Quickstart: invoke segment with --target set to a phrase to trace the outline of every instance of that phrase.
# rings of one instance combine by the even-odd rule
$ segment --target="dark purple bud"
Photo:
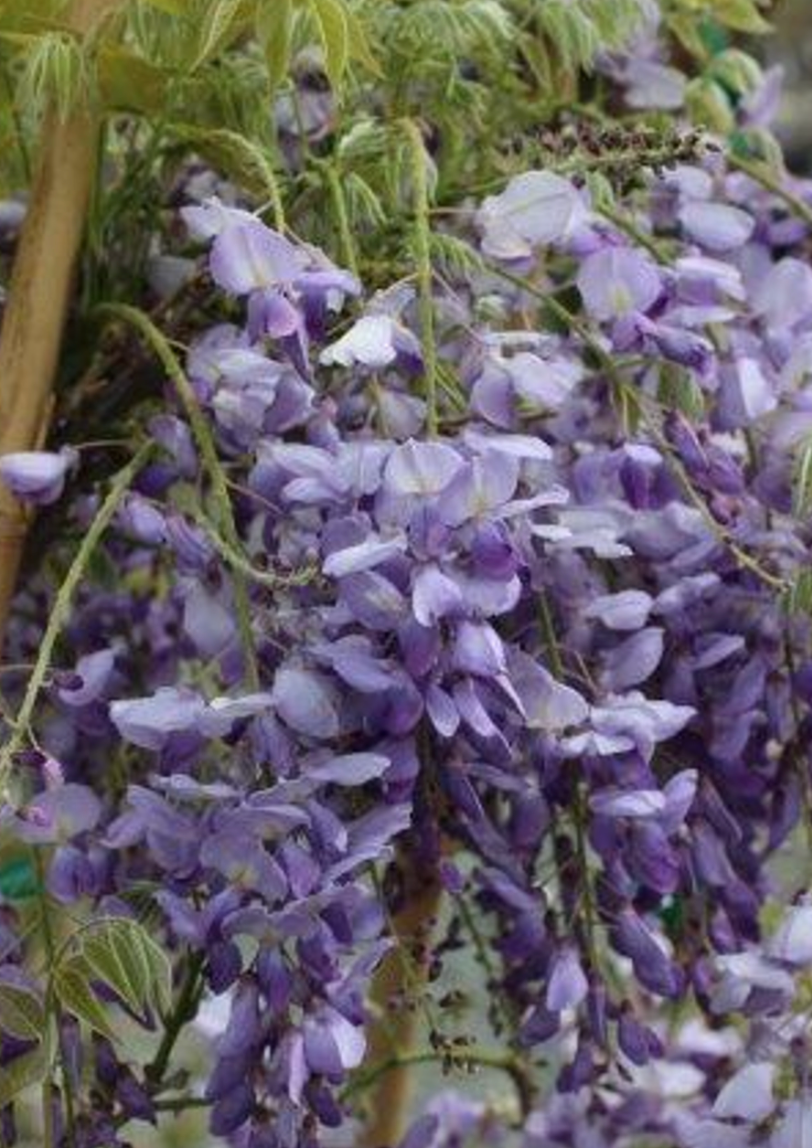
[[[253,1088],[250,1081],[243,1079],[232,1091],[223,1096],[212,1108],[209,1126],[213,1136],[228,1136],[238,1130],[250,1117],[254,1109],[256,1101]]]

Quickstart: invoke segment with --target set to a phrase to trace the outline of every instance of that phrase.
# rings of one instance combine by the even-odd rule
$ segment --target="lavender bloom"
[[[78,453],[70,447],[64,447],[58,452],[36,451],[12,453],[0,456],[0,478],[10,492],[22,501],[37,505],[47,505],[58,500],[62,495],[68,473],[78,462]]]

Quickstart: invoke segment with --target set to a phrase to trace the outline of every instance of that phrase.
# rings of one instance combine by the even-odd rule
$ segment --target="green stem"
[[[156,1112],[163,1113],[178,1114],[188,1110],[205,1108],[210,1107],[212,1102],[203,1097],[189,1096],[191,1097],[183,1097],[162,1099],[154,1100],[153,1105]]]
[[[418,126],[413,120],[405,118],[402,122],[409,146],[414,195],[414,238],[419,304],[419,313],[424,364],[424,383],[427,408],[427,430],[430,437],[436,437],[438,429],[437,386],[438,369],[435,336],[435,324],[431,251],[430,201],[427,173],[427,158],[422,135]]]
[[[565,678],[565,670],[559,646],[557,640],[551,611],[546,593],[542,588],[538,593],[539,619],[547,653],[554,675],[558,680],[563,682]]]
[[[203,512],[198,508],[188,508],[188,512],[205,532],[222,557],[231,567],[259,585],[269,589],[276,589],[306,585],[316,579],[320,572],[318,566],[306,566],[285,574],[276,573],[271,570],[262,570],[253,565],[240,551],[234,549],[219,533]]]
[[[341,1100],[345,1101],[369,1088],[390,1072],[423,1064],[441,1063],[449,1067],[457,1067],[464,1069],[471,1067],[483,1067],[505,1072],[513,1081],[524,1109],[528,1095],[532,1093],[532,1084],[526,1069],[512,1053],[493,1052],[477,1047],[462,1048],[453,1053],[446,1050],[423,1050],[398,1054],[380,1062],[366,1072],[358,1074],[345,1088],[341,1094]]]
[[[649,252],[658,263],[668,264],[669,260],[662,246],[658,241],[635,224],[627,215],[611,206],[604,204],[597,209],[599,213],[609,220],[612,224],[631,238],[640,246]]]
[[[201,409],[196,395],[167,339],[145,312],[127,305],[110,303],[98,307],[99,313],[127,323],[135,327],[157,356],[176,389],[189,421],[211,484],[212,495],[218,518],[217,527],[233,552],[240,552],[242,548],[228,491],[228,480],[218,455],[214,438]],[[250,600],[244,574],[240,571],[234,571],[233,581],[235,606],[246,664],[246,679],[251,690],[259,690],[260,681],[251,623]]]
[[[163,1037],[153,1060],[145,1069],[145,1077],[156,1091],[160,1085],[166,1073],[173,1050],[184,1027],[196,1014],[200,993],[200,975],[205,960],[204,953],[195,953],[190,957],[182,985],[174,1008],[166,1020]]]
[[[62,1068],[62,1076],[68,1137],[69,1145],[76,1145],[76,1133],[75,1108],[72,1083],[64,1049],[62,1026],[62,1011],[57,997],[49,992],[48,999],[53,1008],[57,1032],[57,1047]],[[55,969],[56,951],[45,884],[46,877],[40,852],[32,848],[32,854],[39,890],[38,897],[40,904],[40,918],[49,970]],[[51,1076],[50,1071],[45,1082],[50,1095]]]
[[[334,166],[328,163],[324,168],[325,174],[332,200],[338,226],[342,262],[358,278],[358,261],[347,209],[346,199],[339,175]]]
[[[21,748],[28,733],[40,692],[44,685],[52,659],[56,643],[68,620],[74,597],[97,546],[139,470],[143,467],[155,447],[148,443],[138,451],[129,464],[117,473],[108,492],[86,534],[62,584],[59,589],[41,641],[37,658],[27,684],[26,691],[10,737],[0,753],[0,791],[4,790],[14,757]]]

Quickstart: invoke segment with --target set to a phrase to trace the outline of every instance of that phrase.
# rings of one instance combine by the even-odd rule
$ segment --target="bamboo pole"
[[[37,169],[15,259],[0,336],[0,454],[35,449],[46,435],[63,332],[70,302],[76,261],[81,244],[95,170],[98,126],[89,107],[81,106],[61,120],[54,109],[46,113],[42,128]],[[0,653],[11,599],[14,593],[28,522],[26,512],[0,483]],[[72,28],[85,38],[120,0],[74,0],[69,15]]]

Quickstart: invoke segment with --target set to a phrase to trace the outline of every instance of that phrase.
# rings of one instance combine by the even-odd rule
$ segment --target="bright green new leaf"
[[[349,57],[349,26],[345,8],[341,0],[310,0],[310,5],[317,23],[325,57],[325,70],[334,90],[339,90],[346,69]]]
[[[292,45],[293,29],[293,0],[259,0],[256,16],[256,33],[266,60],[270,85],[273,92],[285,80],[289,69]]]
[[[133,111],[143,114],[158,114],[164,105],[167,87],[167,75],[159,68],[151,64],[142,57],[119,47],[104,46],[97,55],[97,80],[103,103],[107,109],[117,111]]]
[[[112,989],[134,1013],[141,1014],[151,995],[150,970],[137,924],[127,921],[108,921],[88,933],[82,940],[81,950],[84,958],[93,975],[93,979],[102,982]]]
[[[190,71],[194,71],[225,47],[234,33],[239,20],[245,13],[240,0],[210,0],[204,11],[204,15],[199,27],[195,56],[190,65]]]
[[[368,37],[365,25],[351,8],[345,7],[344,14],[347,22],[348,38],[348,49],[350,57],[366,68],[378,77],[382,78],[383,74],[375,56]]]
[[[754,0],[713,0],[713,13],[716,19],[732,30],[754,34],[763,34],[771,31],[771,25],[761,14]]]
[[[106,1011],[93,992],[90,983],[93,973],[81,954],[60,962],[53,975],[53,989],[62,1006],[70,1013],[78,1019],[85,1022],[90,1028],[115,1042],[118,1038],[108,1019]]]
[[[144,0],[148,5],[157,9],[167,14],[181,16],[189,13],[193,5],[193,0]]]

